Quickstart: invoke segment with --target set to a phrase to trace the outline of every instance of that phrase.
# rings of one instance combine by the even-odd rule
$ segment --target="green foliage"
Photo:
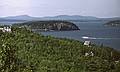
[[[24,28],[19,28],[13,27],[12,30],[13,30],[12,33],[0,33],[0,72],[119,72],[120,70],[120,52],[112,49],[111,48],[103,47],[96,46],[94,45],[91,47],[84,46],[83,43],[75,40],[63,39],[56,38],[49,36],[44,36],[40,34],[37,34],[28,30]],[[89,53],[92,51],[94,54],[94,56],[85,56],[85,52]]]

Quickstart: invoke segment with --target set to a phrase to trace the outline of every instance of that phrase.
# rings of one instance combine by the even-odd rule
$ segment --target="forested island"
[[[75,30],[79,30],[79,28],[73,23],[66,21],[61,21],[57,20],[59,21],[55,20],[57,21],[53,20],[49,20],[51,21],[33,21],[22,23],[14,24],[14,26],[25,27],[27,27],[34,30],[45,31],[68,31]]]
[[[86,46],[83,45],[83,42],[77,41],[78,40],[62,39],[49,36],[43,36],[42,34],[38,34],[33,32],[29,30],[28,31],[26,27],[24,28],[12,27],[12,31],[10,32],[4,32],[0,31],[0,72],[119,72],[120,70],[120,52],[108,47],[107,47],[92,45],[90,47]]]
[[[113,20],[115,21],[110,21],[105,24],[105,26],[118,27],[120,27],[120,20]]]

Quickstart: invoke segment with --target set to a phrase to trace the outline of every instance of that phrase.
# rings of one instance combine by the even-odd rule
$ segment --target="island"
[[[80,30],[74,23],[66,21],[61,21],[57,20],[59,21],[51,20],[49,21],[33,21],[22,23],[14,24],[13,26],[25,27],[29,28],[33,30],[36,30],[39,31],[37,30],[42,31],[65,31],[76,30]]]
[[[103,25],[107,26],[116,27],[120,27],[120,20],[113,20],[115,21],[110,21]]]

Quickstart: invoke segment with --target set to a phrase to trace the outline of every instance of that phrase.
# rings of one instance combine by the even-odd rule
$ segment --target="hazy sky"
[[[120,0],[0,0],[0,17],[5,16],[10,16],[21,15],[25,15],[36,16],[36,17],[40,16],[40,17],[44,16],[48,16],[63,15],[79,15],[88,16],[105,17],[117,17],[119,16],[120,18]]]

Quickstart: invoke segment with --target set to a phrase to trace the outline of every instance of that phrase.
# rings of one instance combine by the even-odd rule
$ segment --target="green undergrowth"
[[[84,46],[82,42],[76,40],[64,39],[57,38],[50,36],[45,36],[41,34],[38,34],[28,30],[25,28],[17,28],[13,27],[11,33],[7,33],[7,32],[4,33],[0,31],[0,72],[120,72],[120,52],[111,48],[100,46],[93,45],[90,47]],[[91,53],[89,52],[93,52],[94,56],[88,55],[89,56],[85,56],[85,53]]]

